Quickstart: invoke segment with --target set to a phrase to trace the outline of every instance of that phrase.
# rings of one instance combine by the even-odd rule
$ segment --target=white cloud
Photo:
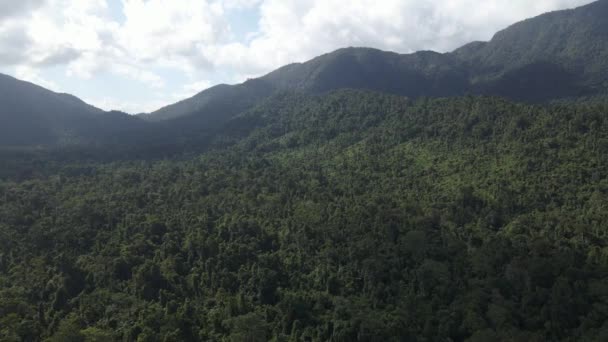
[[[65,55],[65,51],[74,51],[72,59],[64,60],[66,64],[87,53],[97,53],[104,48],[100,36],[108,31],[116,30],[116,26],[104,14],[107,9],[107,3],[103,0],[85,0],[81,1],[59,0],[47,0],[47,4],[32,13],[27,22],[28,34],[32,42],[29,50],[30,62],[34,63],[46,60],[58,55]]]
[[[30,40],[27,34],[26,27],[15,21],[6,21],[4,23],[0,21],[0,65],[14,65],[19,63],[26,59],[26,50],[30,44]]]
[[[217,1],[216,3],[220,5],[224,8],[228,10],[239,10],[250,9],[255,7],[259,5],[263,0],[223,0],[221,1]]]
[[[17,33],[21,33],[20,41],[4,42],[0,38],[0,50],[11,51],[11,46],[20,46],[12,61],[22,67],[42,67],[58,65],[64,65],[67,75],[88,79],[103,71],[108,72],[141,82],[151,88],[163,87],[163,80],[153,72],[146,69],[145,65],[138,65],[126,47],[120,45],[121,26],[109,15],[109,8],[106,0],[47,0],[26,16],[11,19],[0,25],[0,31],[11,29],[16,31],[13,37],[19,37]],[[10,60],[9,56],[0,55],[0,60]],[[137,46],[128,46],[132,49],[137,49]],[[9,49],[3,50],[4,45]]]
[[[0,0],[0,19],[7,17],[12,17],[19,16],[28,11],[41,5],[46,0],[20,0],[16,1],[6,0]]]
[[[19,79],[33,83],[53,91],[57,92],[61,92],[59,85],[52,81],[46,79],[41,76],[40,75],[37,70],[34,69],[27,66],[20,66],[15,69],[15,76]]]
[[[184,85],[183,88],[184,91],[192,93],[191,94],[191,96],[208,88],[212,86],[212,82],[205,80],[201,81],[199,81]]]
[[[203,81],[198,81],[186,84],[182,86],[179,90],[172,93],[170,98],[168,99],[164,105],[168,105],[175,102],[191,97],[211,87],[213,83],[207,80],[201,80]]]
[[[132,65],[126,64],[117,64],[110,68],[115,73],[126,77],[133,80],[139,81],[146,84],[150,87],[155,89],[164,87],[165,85],[163,79],[155,73],[141,69]]]
[[[150,112],[169,104],[168,99],[156,100],[139,102],[122,99],[113,98],[105,96],[101,96],[99,97],[84,97],[83,100],[88,103],[96,107],[107,111],[114,110],[122,111],[123,112],[133,114],[145,113]]]
[[[182,86],[175,92],[169,92],[155,91],[152,95],[153,100],[148,99],[136,101],[131,101],[124,99],[118,99],[105,96],[96,96],[84,98],[84,101],[104,110],[119,110],[128,113],[136,114],[137,113],[148,113],[163,107],[192,96],[212,86],[212,82],[206,80],[202,80],[186,84]]]

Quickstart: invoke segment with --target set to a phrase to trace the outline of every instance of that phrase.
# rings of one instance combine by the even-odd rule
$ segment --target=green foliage
[[[251,313],[231,318],[228,322],[231,332],[229,336],[229,341],[242,342],[263,342],[268,341],[267,333],[268,327],[263,317],[255,313]]]
[[[81,326],[79,320],[76,316],[69,316],[60,321],[56,332],[52,335],[53,336],[45,341],[49,342],[86,342],[85,336],[81,331]]]
[[[486,97],[411,100],[394,96],[358,91],[341,91],[322,96],[279,94],[227,123],[208,143],[206,153],[184,154],[166,160],[146,159],[128,149],[108,151],[102,158],[70,149],[26,154],[13,151],[0,154],[3,167],[0,182],[0,340],[13,341],[461,341],[603,341],[607,335],[608,217],[608,135],[607,106],[600,101],[535,106]],[[35,172],[23,173],[24,165],[35,165]]]

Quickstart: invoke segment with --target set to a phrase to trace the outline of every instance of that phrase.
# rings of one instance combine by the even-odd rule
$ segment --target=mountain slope
[[[539,61],[549,61],[563,66],[570,71],[581,72],[586,75],[595,74],[602,70],[606,70],[606,59],[608,52],[608,1],[602,0],[574,9],[547,13],[515,24],[495,34],[491,41],[486,43],[474,43],[455,51],[454,55],[465,61],[468,67],[474,68],[476,73],[481,73],[493,76]]]
[[[299,90],[316,93],[325,92],[342,88],[354,88],[371,90],[411,96],[443,96],[459,94],[465,91],[467,87],[467,74],[465,69],[461,67],[457,60],[448,55],[429,51],[418,52],[414,54],[404,55],[367,48],[349,48],[338,50],[332,53],[321,56],[302,64],[295,64],[282,68],[261,78],[270,82],[280,89]]]
[[[223,116],[231,116],[250,107],[259,99],[270,95],[274,90],[271,85],[261,80],[250,80],[241,84],[233,86],[222,84],[208,89],[198,94],[193,97],[165,107],[155,112],[151,115],[141,115],[141,118],[151,121],[159,121],[178,118],[185,115],[198,112],[206,112],[210,120],[216,115],[219,119]]]
[[[28,82],[21,81],[9,76],[0,74],[0,146],[25,146],[87,143],[107,143],[115,139],[128,136],[132,130],[136,130],[143,125],[142,121],[124,113],[114,112],[107,113],[86,103],[72,95],[56,93]]]
[[[499,32],[487,43],[478,42],[467,45],[453,52],[454,56],[461,60],[473,76],[472,83],[479,88],[484,88],[484,83],[491,85],[489,93],[495,93],[499,91],[491,86],[505,80],[506,95],[511,94],[516,86],[512,80],[516,78],[524,78],[517,86],[540,89],[546,86],[552,88],[555,82],[566,83],[567,87],[563,87],[553,94],[543,94],[538,98],[543,101],[549,97],[573,96],[604,92],[608,89],[607,76],[608,70],[608,1],[602,0],[574,9],[548,13],[515,24]],[[529,93],[531,89],[526,89],[521,93]]]
[[[240,87],[245,87],[259,96],[249,97],[249,104],[255,104],[274,91],[294,90],[311,93],[320,93],[343,88],[367,89],[411,97],[428,96],[453,96],[467,93],[503,96],[518,100],[538,102],[563,98],[604,94],[608,89],[608,20],[608,0],[602,0],[576,9],[548,13],[516,24],[496,34],[490,42],[474,42],[452,52],[443,54],[427,51],[410,54],[400,54],[365,48],[353,48],[341,49],[306,62],[288,65],[261,77],[264,91],[254,91],[253,87],[258,85],[221,86],[221,91],[218,96],[219,89],[210,89],[180,103],[150,114],[147,119],[155,121],[179,117],[198,117],[198,121],[204,122],[206,117],[218,118],[214,113],[225,112],[224,120],[242,108],[234,105],[242,96]],[[205,104],[213,102],[226,104],[210,108]]]
[[[299,91],[311,93],[321,93],[337,89],[348,88],[371,90],[415,97],[420,96],[450,96],[464,94],[468,88],[468,75],[466,69],[462,67],[460,61],[450,55],[427,51],[406,55],[366,48],[345,48],[316,58],[308,62],[288,65],[257,79],[233,86],[223,85],[206,90],[191,98],[144,116],[148,121],[159,121],[183,117],[188,120],[214,121],[218,119],[225,121],[235,114],[249,108],[275,92],[288,91]]]

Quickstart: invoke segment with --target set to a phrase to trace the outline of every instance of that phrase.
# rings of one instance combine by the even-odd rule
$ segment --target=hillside
[[[473,42],[448,54],[425,51],[405,55],[366,48],[344,48],[237,85],[221,85],[150,114],[132,116],[119,112],[104,112],[75,98],[0,74],[0,342],[165,342],[169,341],[274,342],[365,342],[608,341],[608,58],[608,0],[604,0],[576,9],[545,14],[508,27],[488,42]]]
[[[346,88],[379,91],[414,97],[423,96],[449,96],[465,94],[468,90],[468,74],[457,59],[451,56],[428,51],[409,55],[404,55],[367,48],[345,48],[316,58],[305,63],[288,65],[258,79],[234,86],[224,85],[205,90],[194,97],[152,113],[147,116],[147,120],[154,121],[182,117],[186,120],[213,121],[218,118],[218,113],[223,113],[224,121],[234,115],[258,103],[272,94],[287,91],[298,91],[306,93],[323,93],[333,90]]]
[[[604,94],[608,92],[605,75],[608,71],[608,25],[605,19],[608,14],[608,1],[602,0],[576,9],[549,13],[515,24],[496,34],[490,42],[476,42],[468,44],[450,53],[443,54],[427,51],[406,55],[366,48],[346,48],[320,56],[308,62],[292,64],[278,69],[261,78],[255,83],[232,86],[225,85],[204,91],[192,98],[150,114],[147,119],[155,121],[171,118],[182,117],[216,118],[220,112],[228,113],[224,119],[246,107],[233,106],[232,102],[242,104],[243,90],[247,89],[247,104],[251,106],[277,91],[301,91],[307,93],[319,93],[346,88],[379,91],[415,98],[422,96],[456,96],[466,94],[480,94],[502,96],[517,100],[532,102],[542,102],[559,99]],[[215,99],[226,106],[207,106]]]
[[[278,89],[295,90],[316,93],[320,93],[343,88],[364,89],[385,92],[413,97],[424,96],[443,96],[456,95],[467,91],[467,74],[465,69],[460,67],[459,63],[450,56],[429,51],[408,55],[404,55],[372,49],[362,48],[349,48],[340,50],[316,58],[309,62],[302,64],[294,64],[277,70],[261,78],[272,84]]]
[[[608,1],[601,0],[576,9],[549,13],[515,24],[504,30],[497,33],[489,43],[476,42],[457,50],[452,54],[462,61],[471,72],[473,86],[478,92],[503,95],[532,101],[597,94],[605,94],[608,90],[605,76],[608,71],[608,23],[605,19],[608,15]]]
[[[0,142],[0,146],[39,146],[109,144],[119,141],[126,141],[130,135],[142,129],[144,124],[142,121],[124,113],[115,112],[107,113],[86,103],[72,95],[56,93],[28,82],[21,81],[5,75],[0,75]]]
[[[604,205],[608,191],[606,104],[526,105],[489,97],[411,100],[402,97],[361,91],[341,91],[315,96],[287,93],[269,98],[254,109],[230,120],[207,153],[191,158],[153,161],[133,160],[105,162],[38,159],[36,174],[12,174],[5,168],[0,189],[0,285],[0,340],[75,340],[180,341],[231,340],[391,341],[412,340],[495,341],[565,341],[570,340],[603,341],[608,335],[605,322],[607,264]]]
[[[507,73],[541,62],[557,66],[567,73],[576,75],[583,86],[590,86],[592,91],[596,87],[603,87],[605,80],[602,76],[608,69],[606,61],[608,54],[608,23],[605,19],[608,15],[608,1],[602,0],[574,9],[548,13],[515,24],[499,32],[487,43],[474,43],[457,50],[453,54],[466,63],[468,68],[473,69],[478,83],[484,79],[498,78]]]

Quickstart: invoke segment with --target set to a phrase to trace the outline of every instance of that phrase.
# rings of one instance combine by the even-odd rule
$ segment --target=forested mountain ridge
[[[347,48],[323,55],[307,62],[288,65],[260,78],[266,92],[258,92],[257,96],[250,97],[251,104],[273,91],[295,90],[312,93],[324,92],[344,88],[373,90],[411,97],[428,96],[457,96],[467,94],[481,94],[503,96],[518,100],[537,102],[607,93],[608,53],[608,1],[601,0],[575,9],[548,13],[513,25],[497,33],[490,42],[474,42],[452,52],[442,54],[430,51],[424,51],[406,55],[366,48]],[[182,106],[169,108],[149,114],[149,119],[154,120],[184,116],[217,116],[218,109],[197,105],[201,98],[208,98],[215,89],[202,92],[193,98],[182,101]],[[232,100],[238,102],[240,92],[233,90]],[[233,106],[227,105],[226,112],[234,112]],[[231,86],[223,85],[224,95]]]
[[[467,91],[467,71],[451,56],[430,51],[418,52],[414,54],[405,55],[368,48],[345,48],[316,58],[309,62],[301,64],[293,64],[277,70],[261,78],[274,85],[277,89],[297,90],[314,93],[321,93],[341,88],[364,89],[385,92],[413,97],[424,96],[445,96],[463,94]]]
[[[608,1],[600,0],[579,8],[548,13],[515,24],[495,34],[490,43],[476,42],[456,50],[453,54],[466,63],[468,68],[472,68],[477,82],[486,79],[497,78],[507,73],[531,64],[543,62],[560,66],[566,72],[573,73],[581,77],[581,81],[592,87],[601,87],[606,90],[605,77],[608,66],[606,62],[608,55],[608,23],[605,19],[608,15]]]
[[[210,121],[221,120],[222,117],[229,118],[251,107],[261,98],[265,98],[274,92],[274,88],[269,84],[261,80],[250,80],[239,85],[232,86],[223,84],[213,87],[190,98],[160,109],[152,115],[140,115],[141,118],[153,121],[159,121],[179,118],[181,113],[192,113],[202,111],[208,111],[219,116],[219,118],[207,117],[205,119]]]
[[[453,54],[465,63],[466,67],[471,70],[473,88],[477,92],[500,95],[525,100],[543,100],[590,95],[603,94],[608,93],[608,85],[606,77],[608,73],[608,23],[608,1],[602,0],[574,9],[548,13],[515,24],[497,33],[489,43],[477,42],[456,50]]]

